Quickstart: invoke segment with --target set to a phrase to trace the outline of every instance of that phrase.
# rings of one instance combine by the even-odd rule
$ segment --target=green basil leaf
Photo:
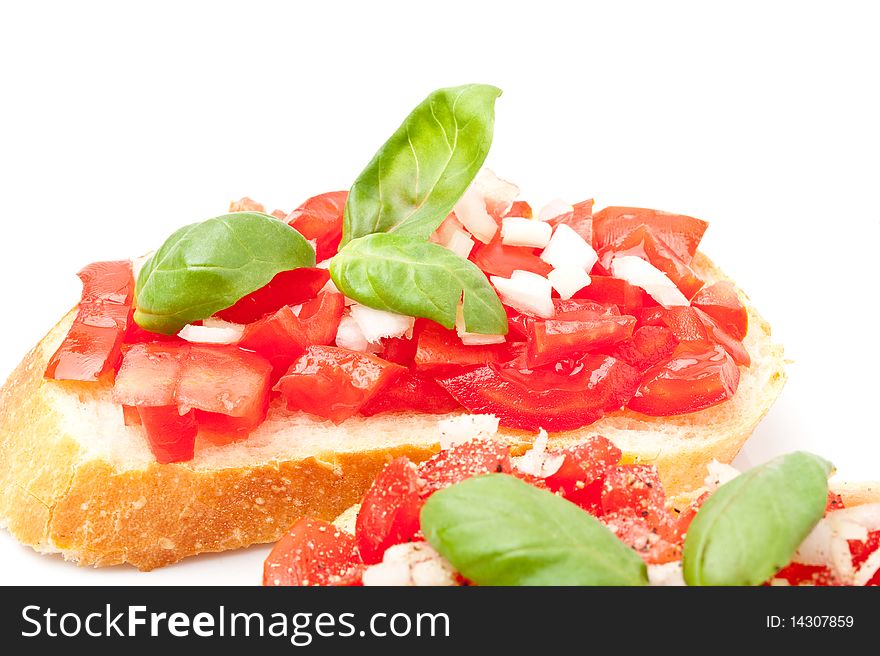
[[[506,313],[497,295],[480,269],[469,261],[436,244],[418,241],[399,235],[378,233],[365,236],[351,242],[331,260],[330,273],[335,284],[345,295],[369,307],[411,316],[431,319],[448,328],[454,327],[457,307],[463,293],[463,312],[466,331],[487,334],[506,334],[508,326]]]
[[[481,585],[647,585],[646,565],[635,551],[625,545],[602,523],[569,501],[504,474],[491,474],[469,479],[437,492],[428,499],[421,512],[421,526],[427,541],[465,577]]]
[[[828,461],[807,452],[795,452],[777,458],[740,475],[722,486],[704,503],[691,524],[686,537],[683,555],[684,578],[689,585],[760,585],[789,563],[797,549],[824,514],[828,489],[827,478],[833,467]]]
[[[485,159],[491,144],[494,125],[494,103],[502,90],[488,85],[472,84],[458,87],[439,89],[431,94],[413,110],[398,129],[376,154],[351,187],[344,213],[343,244],[368,234],[380,232],[395,232],[426,240],[449,213],[477,174]]]
[[[137,279],[134,321],[147,331],[172,335],[189,323],[209,317],[216,312],[231,306],[244,296],[264,286],[277,274],[283,271],[315,266],[315,251],[303,236],[286,224],[265,214],[252,212],[239,212],[216,217],[203,222],[186,226],[172,234],[143,267]]]

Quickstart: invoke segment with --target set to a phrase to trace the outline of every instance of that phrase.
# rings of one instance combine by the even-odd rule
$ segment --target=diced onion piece
[[[598,260],[598,256],[592,246],[587,242],[574,230],[566,224],[561,224],[556,227],[550,240],[540,257],[544,261],[555,268],[574,267],[579,267],[589,272]]]
[[[830,524],[824,517],[817,524],[799,547],[792,560],[803,565],[822,566],[830,564],[831,558],[831,550],[832,532]]]
[[[526,271],[518,270],[513,272],[510,279],[497,276],[490,276],[490,281],[495,287],[501,296],[502,301],[515,309],[549,319],[554,313],[554,307],[551,296],[552,287],[548,278]]]
[[[414,318],[407,316],[376,309],[360,304],[355,304],[350,307],[351,316],[357,323],[363,335],[369,343],[376,344],[383,338],[394,338],[403,336],[413,328]]]
[[[323,269],[329,269],[332,259],[333,258],[328,258],[324,260],[323,260],[315,265],[316,268]]]
[[[644,290],[661,305],[665,307],[686,306],[690,304],[688,300],[671,280],[661,271],[645,260],[635,256],[616,256],[611,264],[612,275]]]
[[[552,200],[541,208],[538,213],[538,219],[541,221],[545,221],[574,211],[574,207],[570,204],[559,198]]]
[[[342,318],[338,327],[335,342],[336,346],[362,352],[367,351],[369,344],[358,323],[351,315],[345,315]]]
[[[714,491],[719,487],[737,477],[741,472],[733,466],[718,461],[714,459],[707,465],[708,474],[704,479],[704,486],[709,491]]]
[[[512,458],[513,467],[522,472],[541,478],[545,478],[554,474],[560,469],[565,458],[565,454],[551,454],[547,453],[548,436],[546,431],[542,429],[536,438],[531,449],[521,456]]]
[[[540,248],[546,247],[550,240],[552,232],[552,226],[548,223],[521,217],[507,217],[502,220],[501,236],[503,244],[507,245]]]
[[[368,567],[363,571],[362,580],[364,586],[453,586],[458,584],[455,568],[426,542],[422,541],[394,545],[388,548],[384,554],[382,562]]]
[[[499,419],[493,414],[465,414],[443,419],[438,422],[441,449],[448,449],[455,445],[463,443],[473,439],[484,439],[489,438],[496,434],[499,426]]]
[[[505,180],[498,178],[494,172],[489,169],[482,169],[475,179],[475,185],[483,195],[486,208],[492,214],[499,217],[504,216],[510,209],[513,203],[519,195],[520,189],[515,185]]]
[[[458,230],[463,230],[463,226],[457,219],[453,213],[450,213],[443,221],[430,237],[429,241],[445,246],[447,245],[453,233]]]
[[[489,243],[497,232],[498,226],[494,219],[488,214],[482,194],[476,186],[471,185],[457,203],[454,209],[457,219],[475,238],[484,243]]]
[[[549,273],[547,277],[553,287],[559,294],[561,299],[565,300],[569,299],[577,292],[590,284],[591,280],[589,274],[582,268],[575,266],[563,266],[565,267],[555,268]]]
[[[647,565],[647,572],[649,585],[654,586],[685,586],[686,583],[683,577],[683,572],[682,561],[671,561],[671,562],[660,564],[651,564]]]
[[[475,244],[469,233],[461,229],[457,229],[452,233],[447,242],[443,245],[449,250],[464,259],[468,258]]]
[[[141,256],[132,259],[132,270],[133,278],[136,282],[143,267],[156,251],[151,251]]]
[[[227,325],[201,325],[201,326],[189,324],[185,326],[177,335],[182,339],[191,343],[218,344],[225,345],[238,343],[241,338],[244,331],[244,325],[223,322],[219,322]]]
[[[857,571],[853,568],[849,540],[865,541],[870,531],[880,530],[880,504],[873,503],[832,511],[818,523],[800,546],[792,561],[806,565],[828,566],[837,580],[844,584],[854,584],[864,576],[867,562]]]

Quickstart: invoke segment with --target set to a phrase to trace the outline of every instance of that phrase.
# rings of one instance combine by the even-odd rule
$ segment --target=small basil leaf
[[[330,271],[334,283],[347,296],[369,307],[411,316],[431,319],[449,328],[454,327],[457,307],[463,293],[463,312],[466,331],[487,334],[506,334],[508,325],[505,311],[497,295],[480,269],[467,260],[438,245],[392,234],[371,234],[351,242],[331,260]]]
[[[828,489],[827,478],[833,467],[823,458],[804,452],[795,452],[777,458],[752,469],[720,487],[703,505],[692,522],[686,536],[683,557],[684,578],[689,585],[759,585],[771,578],[777,571],[788,564],[799,546],[822,517],[826,506]]]
[[[436,90],[413,110],[398,129],[376,154],[351,187],[344,213],[343,245],[351,240],[376,232],[397,232],[419,239],[427,239],[448,214],[479,171],[491,146],[494,124],[494,103],[502,90],[488,85],[472,84]]]
[[[428,542],[466,578],[480,585],[647,585],[646,565],[635,551],[625,545],[599,521],[575,505],[549,492],[535,488],[509,475],[492,474],[469,479],[437,492],[428,499],[421,512],[421,527]]]
[[[172,234],[143,267],[137,279],[134,321],[147,331],[172,335],[189,323],[206,318],[232,305],[244,296],[264,286],[277,274],[283,271],[315,265],[315,251],[302,235],[281,221],[264,214],[252,212],[239,212],[216,217],[203,222],[186,226]]]

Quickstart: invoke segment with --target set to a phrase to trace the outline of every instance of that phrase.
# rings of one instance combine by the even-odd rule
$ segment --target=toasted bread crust
[[[80,564],[100,566],[129,563],[145,571],[200,553],[221,551],[277,540],[300,516],[309,515],[330,520],[359,500],[386,461],[403,454],[418,462],[438,451],[435,418],[406,413],[357,421],[356,443],[346,450],[317,450],[305,457],[256,459],[242,466],[209,467],[195,463],[124,466],[84,447],[56,404],[59,392],[77,399],[78,386],[43,380],[46,362],[65,334],[74,315],[70,313],[26,356],[0,392],[0,523],[22,542],[44,552],[59,552]],[[714,459],[725,462],[732,460],[780,392],[785,380],[781,347],[772,343],[767,323],[749,305],[750,333],[746,343],[755,361],[742,377],[750,380],[751,395],[690,415],[655,419],[624,411],[579,430],[550,436],[555,445],[573,443],[591,435],[604,434],[623,448],[625,460],[656,463],[667,488],[675,492],[700,486],[705,464]],[[391,444],[363,440],[374,430],[387,433],[391,424],[408,436]],[[527,448],[534,436],[501,429],[498,437],[509,440],[518,452]],[[710,282],[724,277],[707,259],[698,254],[694,267]],[[321,433],[324,422],[303,423],[301,418],[294,431]],[[88,408],[91,391],[80,400]],[[119,413],[119,432],[125,431]]]

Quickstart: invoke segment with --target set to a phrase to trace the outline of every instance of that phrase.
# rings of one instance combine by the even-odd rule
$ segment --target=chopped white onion
[[[475,185],[471,185],[455,205],[454,211],[458,220],[475,238],[484,243],[489,243],[497,232],[498,226],[494,219],[487,212],[483,196]]]
[[[461,229],[457,229],[452,233],[447,242],[442,245],[463,259],[468,258],[475,244],[469,233]]]
[[[136,282],[143,267],[156,251],[151,251],[141,256],[132,259],[132,270],[133,278]]]
[[[383,338],[401,337],[411,330],[414,324],[414,318],[407,316],[376,309],[360,304],[355,304],[350,307],[351,316],[357,323],[363,335],[369,343],[376,344]]]
[[[180,338],[191,343],[214,344],[220,344],[225,345],[238,343],[241,338],[244,331],[244,326],[239,324],[234,324],[217,320],[217,324],[224,324],[222,325],[201,325],[201,326],[189,324],[185,326],[178,334]],[[206,323],[211,320],[207,320],[203,323]]]
[[[661,305],[665,307],[686,306],[690,304],[688,300],[671,280],[661,271],[645,260],[635,256],[617,256],[612,261],[611,265],[612,275],[643,289]]]
[[[515,309],[545,318],[553,317],[554,307],[551,296],[552,286],[547,278],[531,272],[518,270],[513,272],[510,279],[497,276],[490,276],[490,281],[495,287],[504,302]]]
[[[444,246],[448,244],[451,237],[454,232],[459,230],[463,230],[463,226],[457,219],[454,213],[450,213],[443,221],[430,237],[429,240]]]
[[[541,478],[545,478],[554,474],[560,469],[565,458],[564,454],[553,454],[547,453],[548,436],[546,431],[542,429],[534,440],[532,448],[520,456],[511,459],[514,467],[521,472]]]
[[[538,219],[541,221],[545,221],[574,211],[574,207],[570,204],[559,198],[552,200],[541,208],[538,213]]]
[[[704,486],[710,492],[715,490],[722,485],[736,478],[741,472],[733,466],[718,461],[714,459],[707,465],[708,474],[704,479]]]
[[[335,339],[336,346],[362,352],[367,351],[369,344],[358,323],[351,315],[342,316]]]
[[[832,511],[818,523],[797,550],[792,561],[807,565],[828,566],[837,580],[844,584],[855,584],[868,574],[866,567],[874,566],[874,572],[880,565],[880,561],[875,565],[865,562],[857,572],[853,566],[849,540],[865,541],[871,531],[880,530],[880,504],[873,503]],[[866,581],[874,574],[871,572]]]
[[[545,248],[551,239],[552,229],[551,224],[522,217],[505,217],[502,221],[501,233],[502,237],[502,243],[506,245],[539,248]]]
[[[482,169],[476,178],[474,183],[483,196],[487,210],[496,216],[503,216],[507,213],[520,192],[519,188],[514,184],[499,178],[489,169]]]
[[[458,584],[455,568],[425,541],[393,545],[386,550],[380,563],[368,567],[363,571],[362,580],[364,586],[453,586]]]
[[[484,439],[489,438],[496,434],[499,426],[499,419],[493,414],[463,414],[438,421],[438,429],[440,437],[440,448],[444,450],[473,439]]]
[[[549,273],[547,277],[553,288],[559,293],[560,297],[564,300],[570,299],[573,295],[591,283],[590,275],[582,268],[575,266],[566,266],[555,268]]]
[[[598,260],[598,256],[592,246],[588,243],[574,230],[566,224],[561,224],[556,227],[548,244],[541,254],[541,259],[555,268],[578,267],[589,272]]]
[[[685,586],[686,583],[683,577],[683,569],[681,561],[671,561],[671,562],[660,564],[652,564],[647,566],[647,572],[649,585],[654,586]]]

